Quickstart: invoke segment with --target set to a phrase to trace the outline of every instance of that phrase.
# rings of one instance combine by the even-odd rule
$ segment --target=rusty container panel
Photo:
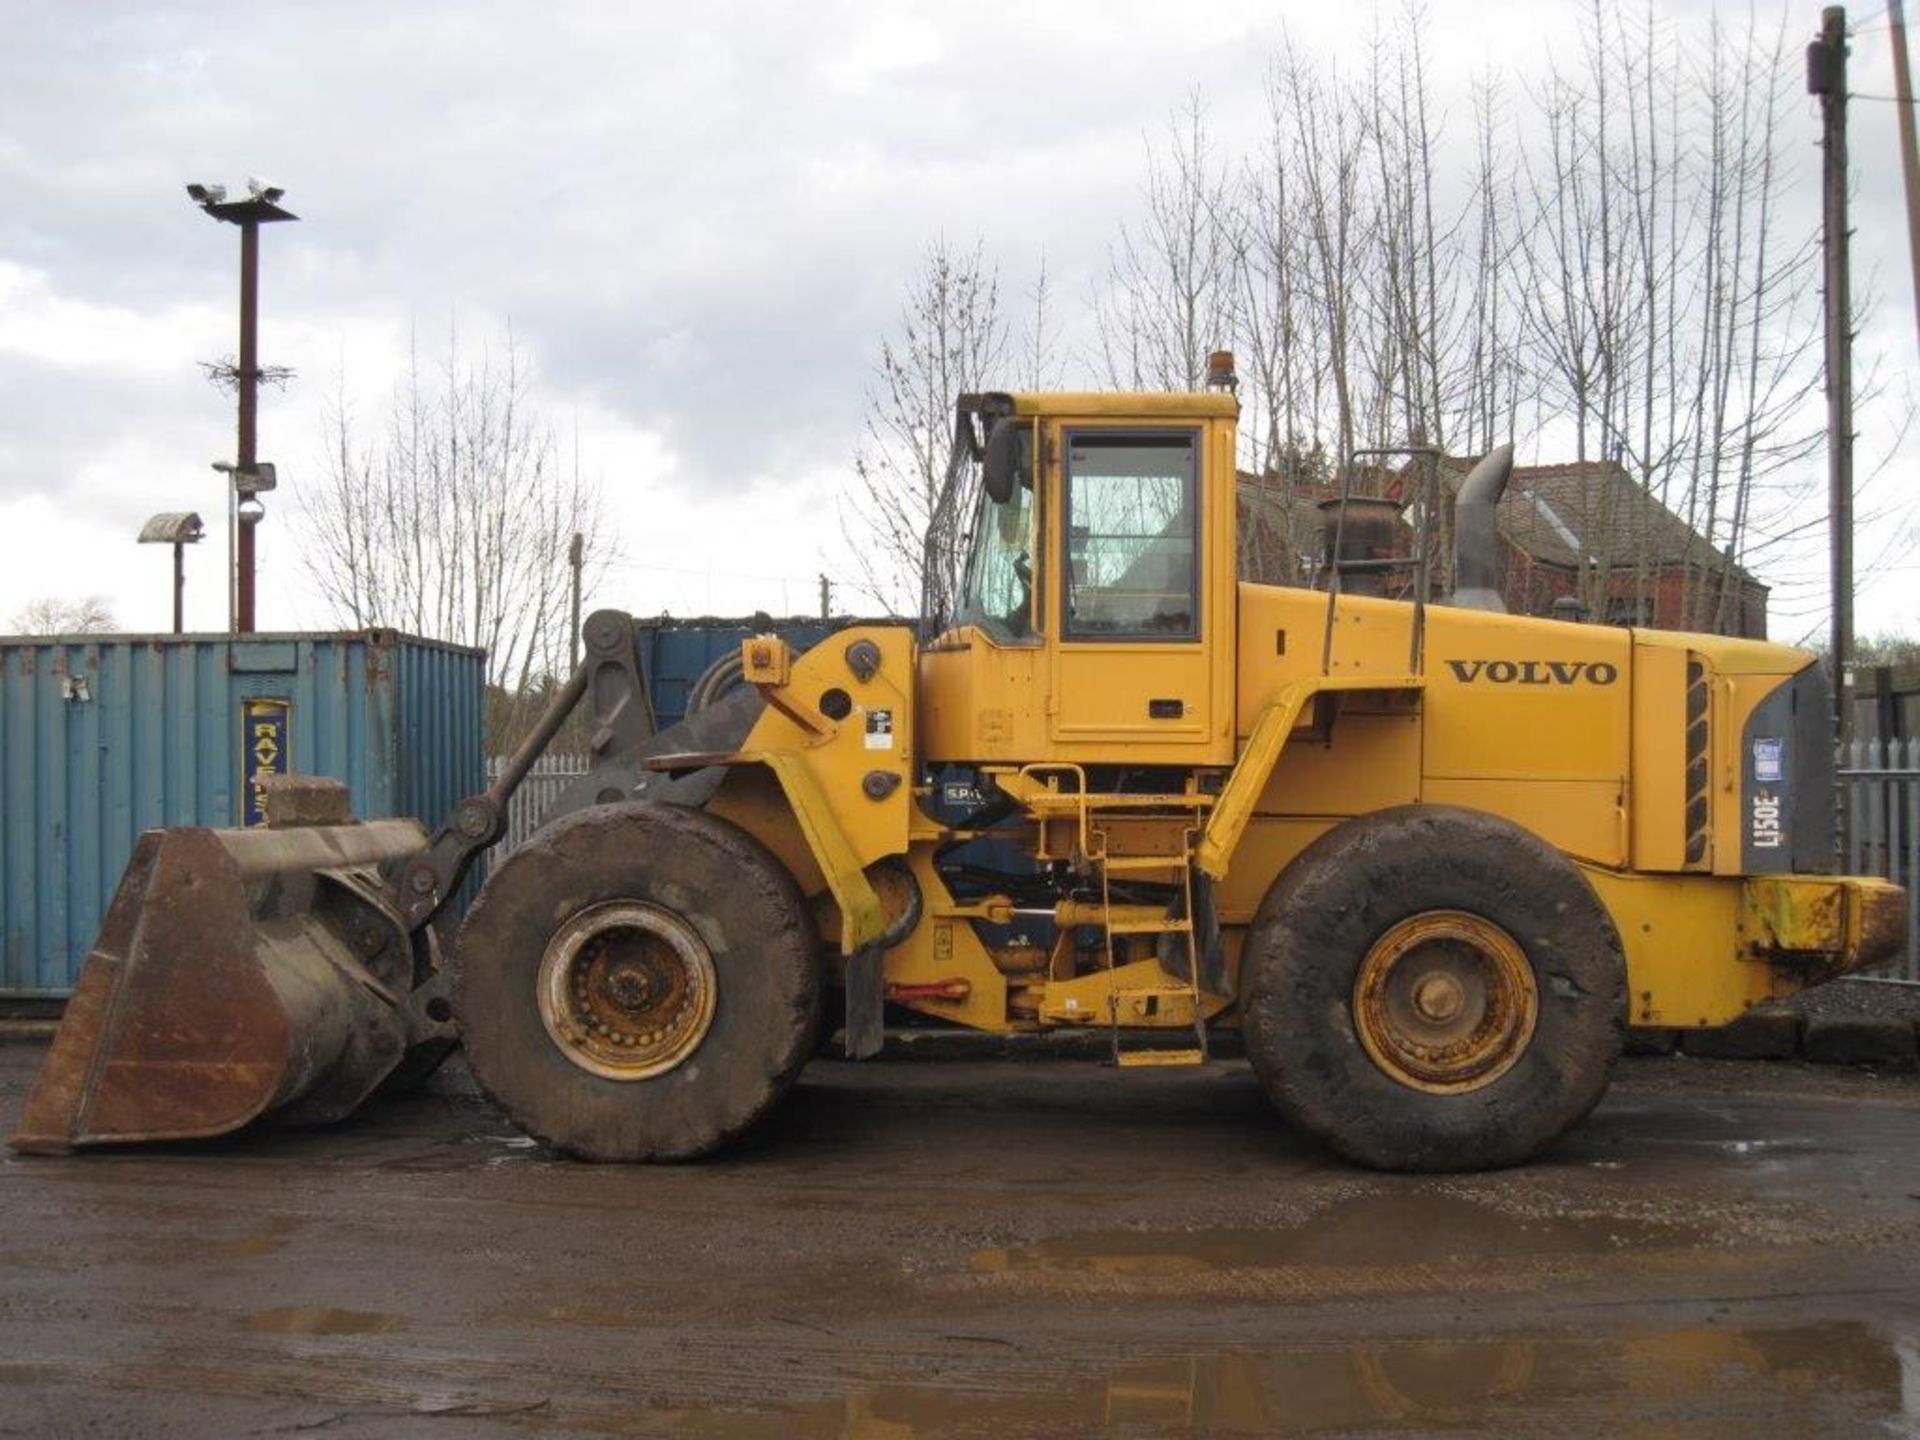
[[[1346,594],[1378,596],[1396,595],[1406,589],[1412,567],[1394,563],[1404,561],[1412,554],[1412,531],[1404,519],[1398,501],[1379,497],[1356,495],[1347,498],[1342,518],[1342,505],[1338,498],[1320,502],[1322,573],[1329,576],[1336,562],[1342,566],[1341,591]]]
[[[483,788],[484,653],[381,631],[372,632],[0,638],[0,1000],[59,999],[70,992],[141,832],[158,826],[241,826],[250,819],[248,766],[328,776],[348,784],[356,814],[363,818],[412,815],[432,826],[464,796]]]

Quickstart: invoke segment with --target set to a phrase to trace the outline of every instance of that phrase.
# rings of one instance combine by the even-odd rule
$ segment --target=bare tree
[[[1285,124],[1299,182],[1294,194],[1305,241],[1299,248],[1304,282],[1333,407],[1330,449],[1338,471],[1347,469],[1357,444],[1356,364],[1353,309],[1361,271],[1376,221],[1362,194],[1366,118],[1359,94],[1334,71],[1320,76],[1301,52],[1289,45],[1282,54],[1270,102]]]
[[[1123,226],[1110,258],[1108,286],[1094,307],[1100,367],[1109,383],[1120,389],[1188,391],[1203,385],[1207,356],[1232,336],[1238,295],[1233,267],[1235,252],[1228,171],[1216,155],[1207,127],[1205,106],[1196,92],[1170,122],[1164,146],[1148,146],[1142,213],[1136,225]]]
[[[15,634],[49,636],[110,633],[117,628],[115,618],[106,599],[98,594],[79,598],[45,597],[31,601],[13,616],[9,624]]]
[[[1020,357],[1018,381],[1021,386],[1034,391],[1058,389],[1062,371],[1059,342],[1060,319],[1057,313],[1046,256],[1043,250],[1039,260],[1034,283],[1026,292],[1027,308],[1026,325],[1019,344]]]
[[[1710,16],[1705,45],[1691,55],[1673,25],[1601,0],[1591,0],[1579,52],[1534,94],[1530,126],[1542,139],[1526,153],[1519,193],[1536,218],[1522,233],[1519,302],[1528,354],[1541,379],[1538,422],[1571,421],[1576,459],[1617,464],[1625,475],[1601,472],[1579,499],[1581,597],[1599,614],[1621,601],[1637,616],[1649,605],[1653,566],[1680,563],[1681,621],[1693,628],[1739,629],[1737,565],[1756,536],[1800,525],[1804,505],[1788,478],[1818,439],[1817,417],[1806,403],[1819,383],[1814,234],[1808,225],[1790,228],[1781,202],[1792,174],[1779,123],[1796,79],[1783,22],[1767,27],[1751,16],[1739,32]],[[1679,515],[1701,540],[1655,556],[1651,510],[1631,488]]]
[[[300,518],[304,567],[340,624],[390,626],[431,638],[487,648],[490,682],[502,698],[494,744],[508,745],[531,719],[545,689],[568,668],[570,583],[568,547],[575,531],[587,536],[589,561],[582,587],[590,591],[611,556],[598,537],[604,519],[598,484],[581,473],[577,450],[570,465],[560,460],[554,429],[534,402],[532,374],[509,334],[499,349],[466,350],[457,331],[450,331],[443,359],[429,372],[413,347],[407,369],[378,422],[362,422],[345,398],[345,381],[324,417],[328,444],[319,482],[306,492]]]
[[[1456,418],[1448,440],[1459,453],[1478,456],[1513,438],[1524,380],[1518,337],[1511,331],[1518,307],[1509,301],[1509,277],[1517,251],[1519,228],[1506,206],[1512,191],[1511,156],[1502,143],[1503,89],[1494,78],[1484,77],[1474,85],[1475,151],[1471,293],[1467,301],[1467,334],[1461,349],[1464,366]]]
[[[915,614],[923,589],[926,539],[945,475],[953,431],[955,397],[994,384],[1008,356],[1008,327],[1001,313],[998,270],[986,260],[983,241],[961,250],[942,235],[931,243],[909,285],[896,330],[882,340],[869,391],[865,436],[855,455],[853,477],[841,501],[843,528],[851,541],[860,586],[877,604],[896,614]],[[1043,268],[1035,302],[1035,333],[1024,359],[1037,370],[1048,359],[1044,328],[1046,293]]]

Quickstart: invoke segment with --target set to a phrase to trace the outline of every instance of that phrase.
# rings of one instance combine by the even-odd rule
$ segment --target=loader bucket
[[[426,833],[411,819],[300,828],[236,830],[189,828],[150,831],[140,837],[10,1143],[22,1153],[62,1153],[81,1146],[217,1136],[272,1112],[298,1123],[321,1123],[349,1114],[394,1070],[419,1034],[407,1011],[415,970],[411,942],[381,883],[380,868],[422,851]]]

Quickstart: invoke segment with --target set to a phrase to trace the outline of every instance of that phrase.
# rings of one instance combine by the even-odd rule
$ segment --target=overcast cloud
[[[282,185],[303,221],[265,234],[263,359],[299,373],[263,406],[261,450],[283,473],[263,531],[262,626],[324,623],[291,551],[290,511],[318,463],[318,412],[341,378],[362,409],[376,408],[415,331],[432,354],[452,324],[479,340],[512,328],[556,420],[579,429],[583,465],[605,477],[624,559],[600,598],[647,612],[809,608],[813,573],[841,566],[832,495],[856,442],[872,352],[930,235],[984,239],[1015,299],[1044,249],[1062,306],[1078,307],[1098,283],[1110,238],[1135,205],[1144,138],[1197,86],[1224,139],[1259,128],[1265,67],[1282,33],[1361,63],[1365,24],[1352,9],[1300,4],[742,4],[71,5],[6,2],[0,98],[0,622],[37,595],[107,594],[123,626],[162,629],[168,609],[167,557],[131,541],[148,512],[197,507],[217,532],[192,562],[188,620],[199,629],[224,625],[222,489],[207,463],[231,454],[231,401],[203,381],[195,362],[232,353],[235,233],[196,214],[180,185],[260,175]],[[1861,104],[1855,112],[1863,261],[1880,297],[1862,348],[1903,396],[1916,365],[1889,107]],[[1441,2],[1434,7],[1435,71],[1465,147],[1466,85],[1475,66],[1531,66],[1575,25],[1575,5]],[[1863,625],[1920,628],[1917,572],[1897,554],[1863,600]],[[1884,29],[1860,36],[1857,87],[1888,90]]]

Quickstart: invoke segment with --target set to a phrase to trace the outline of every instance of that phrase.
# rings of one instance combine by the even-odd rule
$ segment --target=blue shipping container
[[[899,622],[870,622],[837,617],[828,621],[810,617],[772,618],[762,615],[742,618],[643,618],[636,622],[636,642],[658,729],[664,729],[684,718],[692,685],[717,661],[739,653],[742,641],[756,634],[778,633],[799,653],[810,649],[831,633],[850,624]]]
[[[347,783],[357,817],[413,815],[433,827],[464,797],[483,789],[484,652],[376,630],[363,633],[0,638],[0,997],[58,997],[70,991],[139,833],[153,827],[179,825],[233,826],[256,819],[247,777],[259,770],[325,775]]]

